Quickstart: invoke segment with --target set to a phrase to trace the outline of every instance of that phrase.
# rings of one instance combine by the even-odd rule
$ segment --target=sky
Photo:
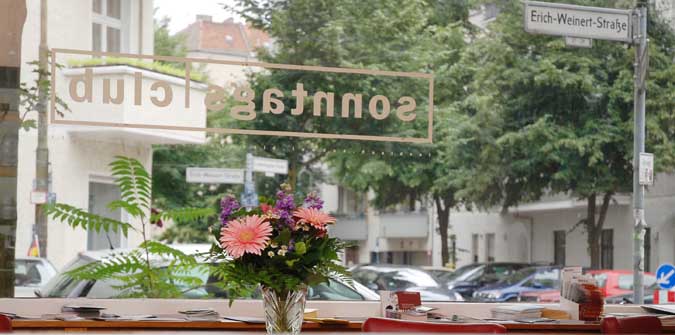
[[[171,19],[169,26],[170,33],[175,33],[185,28],[191,23],[195,21],[196,15],[200,14],[211,15],[215,22],[221,22],[233,16],[237,21],[241,21],[234,14],[229,12],[223,8],[223,3],[232,4],[233,0],[154,0],[153,4],[156,9],[155,18],[160,19],[165,16]]]

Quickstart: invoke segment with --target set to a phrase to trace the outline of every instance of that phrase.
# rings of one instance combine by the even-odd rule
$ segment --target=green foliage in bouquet
[[[149,173],[138,160],[126,157],[117,157],[110,165],[115,182],[120,190],[120,199],[107,204],[111,211],[122,209],[127,212],[136,224],[120,221],[97,215],[69,205],[57,203],[46,207],[47,213],[52,219],[66,223],[72,227],[108,233],[119,231],[125,236],[131,231],[142,235],[142,243],[135,249],[125,252],[114,252],[104,258],[70,270],[67,275],[78,280],[86,280],[109,281],[115,284],[112,286],[120,292],[119,297],[172,298],[180,297],[186,292],[204,284],[196,272],[209,270],[205,265],[200,265],[194,255],[190,255],[162,243],[149,239],[149,224],[161,227],[166,220],[181,221],[198,220],[215,214],[212,209],[186,208],[170,210],[162,212],[151,207],[151,179]]]
[[[240,207],[235,198],[230,196],[225,197],[221,203],[221,225],[212,231],[219,242],[212,246],[211,257],[219,265],[214,273],[220,279],[231,298],[248,296],[260,285],[285,296],[287,292],[318,284],[332,278],[340,279],[350,282],[350,274],[339,262],[338,251],[344,249],[345,243],[327,235],[327,225],[335,223],[335,219],[321,211],[323,203],[315,194],[308,195],[301,206],[296,205],[293,196],[288,188],[282,185],[283,190],[278,192],[275,199],[263,200],[259,207],[248,209]]]

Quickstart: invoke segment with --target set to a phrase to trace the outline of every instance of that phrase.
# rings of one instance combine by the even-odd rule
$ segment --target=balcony
[[[186,83],[185,79],[127,65],[109,65],[81,68],[67,68],[57,71],[56,95],[68,104],[70,111],[65,111],[64,116],[55,116],[59,126],[66,130],[75,137],[114,141],[138,142],[146,144],[200,144],[205,142],[205,131],[177,131],[175,127],[187,127],[197,129],[206,128],[206,109],[203,103],[207,85],[193,81]],[[85,75],[85,71],[91,71],[91,81]]]
[[[339,238],[340,239],[348,241],[363,241],[368,239],[368,228],[365,216],[364,215],[354,216],[344,216],[336,215],[337,223],[334,225],[329,226],[329,232],[330,236]]]
[[[420,212],[418,213],[411,213],[381,214],[379,215],[380,225],[380,237],[389,238],[427,238],[429,231],[428,227],[429,221],[428,214],[425,212]]]

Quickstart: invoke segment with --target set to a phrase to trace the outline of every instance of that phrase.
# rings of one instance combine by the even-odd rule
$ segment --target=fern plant
[[[46,211],[51,218],[67,224],[73,228],[81,228],[98,232],[107,232],[120,231],[125,237],[130,233],[141,234],[142,243],[133,250],[126,252],[115,252],[102,259],[68,271],[67,275],[75,279],[84,280],[109,281],[120,292],[119,297],[172,298],[181,296],[186,292],[204,284],[200,278],[199,272],[208,270],[207,266],[199,264],[194,255],[190,255],[157,241],[151,240],[148,235],[150,225],[166,220],[181,221],[189,221],[210,217],[216,213],[210,208],[187,208],[159,211],[152,208],[151,187],[151,176],[139,161],[133,158],[118,156],[110,165],[112,174],[120,191],[120,199],[108,203],[109,210],[124,210],[140,224],[135,225],[94,214],[66,204],[55,204],[47,206]]]

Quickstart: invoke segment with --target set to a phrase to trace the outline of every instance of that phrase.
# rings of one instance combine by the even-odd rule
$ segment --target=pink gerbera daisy
[[[292,215],[297,218],[297,223],[302,224],[306,224],[320,230],[326,230],[326,224],[331,224],[336,222],[335,218],[317,209],[313,208],[298,208]]]
[[[234,258],[239,258],[245,253],[260,255],[266,246],[270,238],[272,231],[271,225],[263,218],[256,215],[252,215],[228,222],[228,225],[222,228],[220,240],[222,246],[228,254]]]

